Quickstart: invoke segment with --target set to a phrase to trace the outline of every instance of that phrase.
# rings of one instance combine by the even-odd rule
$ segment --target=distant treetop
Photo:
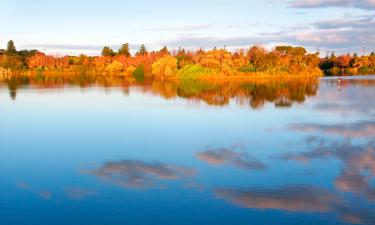
[[[137,51],[137,55],[141,55],[144,56],[148,55],[148,52],[144,44],[143,43],[140,47],[138,53]]]
[[[102,51],[102,56],[114,56],[115,54],[115,53],[110,47],[106,46],[105,46]]]
[[[118,51],[118,55],[123,55],[129,57],[131,56],[129,48],[129,44],[127,43],[126,43],[122,45]]]
[[[15,45],[13,41],[14,40],[10,40],[9,42],[8,40],[6,53],[10,55],[15,55],[17,53]]]

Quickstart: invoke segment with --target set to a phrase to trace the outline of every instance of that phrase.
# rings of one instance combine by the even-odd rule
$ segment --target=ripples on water
[[[2,82],[0,90],[0,224],[266,224],[375,224],[375,189],[374,185],[375,167],[375,80],[372,76],[344,78],[339,84],[336,78],[245,81],[186,81],[174,82],[138,81],[117,77],[56,77],[14,78]]]

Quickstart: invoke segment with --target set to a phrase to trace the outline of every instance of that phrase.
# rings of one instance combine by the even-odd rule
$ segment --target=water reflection
[[[218,188],[214,191],[216,196],[227,201],[244,208],[273,210],[288,211],[292,211],[304,213],[309,212],[316,212],[335,213],[343,222],[357,224],[373,224],[375,221],[375,211],[373,203],[375,200],[375,187],[371,185],[375,175],[375,147],[373,139],[365,145],[360,145],[351,144],[350,140],[346,139],[342,141],[334,141],[324,138],[311,137],[306,139],[306,146],[311,150],[300,152],[286,152],[282,153],[275,158],[280,160],[302,162],[301,166],[305,166],[314,160],[328,160],[329,163],[333,160],[339,160],[343,163],[341,171],[337,177],[331,181],[334,185],[335,189],[332,190],[310,185],[292,185],[276,187],[256,187],[228,188]],[[346,192],[355,195],[353,196],[345,195]]]
[[[336,135],[355,138],[369,138],[374,137],[375,131],[375,121],[358,121],[360,122],[356,122],[345,124],[333,124],[329,125],[325,124],[313,124],[315,123],[307,124],[292,124],[290,127],[291,129],[299,131],[309,131],[314,132],[312,131],[322,132],[331,135]]]
[[[237,151],[234,149],[218,148],[216,149],[211,149],[201,152],[197,154],[198,159],[214,165],[227,164],[232,165],[239,168],[251,170],[264,170],[266,167],[262,162],[255,158],[250,156],[248,152],[242,151]]]
[[[347,202],[339,195],[326,189],[308,186],[289,186],[276,189],[219,189],[215,192],[217,197],[222,198],[232,203],[245,208],[268,210],[280,210],[289,212],[308,213],[335,213],[342,222],[353,224],[373,224],[375,220],[375,216],[374,211],[358,202],[353,203]]]
[[[148,80],[140,81],[115,77],[66,77],[62,78],[42,77],[35,79],[15,79],[7,81],[6,99],[9,91],[14,100],[18,90],[23,89],[18,95],[16,101],[4,100],[0,109],[1,126],[0,131],[0,175],[4,182],[0,182],[0,224],[30,224],[48,212],[50,220],[39,224],[60,224],[61,208],[55,205],[64,206],[64,217],[75,218],[80,214],[81,224],[90,224],[102,218],[112,218],[102,223],[113,224],[133,223],[138,224],[164,223],[171,221],[180,224],[247,224],[249,220],[254,224],[305,224],[375,224],[375,108],[373,103],[375,96],[375,80],[360,78],[353,80],[343,79],[338,92],[336,80],[307,81],[299,80],[229,82],[225,81],[200,81],[156,82]],[[58,98],[54,95],[47,97],[50,92],[39,91],[37,96],[33,95],[33,88],[61,88],[69,86],[96,87],[94,95],[83,95],[79,92],[64,91]],[[103,90],[115,87],[125,91],[129,96],[107,94],[103,96]],[[247,106],[258,109],[270,102],[277,107],[265,107],[261,110],[249,110]],[[191,107],[190,102],[208,103],[203,107]],[[177,101],[173,104],[164,104],[177,97],[188,101]],[[163,97],[146,102],[150,95]],[[87,108],[86,101],[92,101]],[[71,95],[62,101],[66,94]],[[111,151],[102,151],[110,147]]]
[[[289,153],[283,153],[280,157],[280,159],[306,162],[310,162],[311,160],[324,159],[328,159],[332,158],[337,159],[343,162],[343,168],[339,176],[334,181],[336,188],[341,191],[350,192],[366,196],[366,198],[370,200],[374,199],[375,190],[374,187],[370,187],[370,183],[375,175],[375,146],[372,141],[366,145],[352,145],[347,141],[343,143],[327,143],[323,141],[319,141],[317,145],[307,152]]]
[[[34,187],[27,182],[23,181],[16,183],[16,189],[21,190],[26,192],[31,193],[36,196],[37,196],[42,199],[47,200],[51,200],[53,196],[52,192],[49,190],[38,188]]]
[[[97,194],[97,192],[92,190],[86,189],[84,189],[80,187],[69,187],[65,189],[66,194],[69,199],[74,200],[83,200],[89,197],[93,196]]]
[[[369,77],[348,78],[342,80],[343,85],[340,92],[334,90],[333,88],[336,84],[336,79],[325,79],[321,82],[325,85],[319,87],[319,95],[313,103],[312,108],[317,112],[329,113],[344,117],[341,123],[348,123],[349,119],[362,120],[366,120],[375,118],[375,106],[374,101],[375,97],[375,93],[374,89],[375,85],[374,75]]]
[[[154,186],[158,184],[161,188],[159,181],[162,180],[171,180],[182,179],[194,176],[195,174],[195,170],[190,168],[167,164],[159,162],[145,162],[137,160],[121,160],[123,161],[108,162],[99,168],[94,170],[88,171],[88,173],[92,174],[104,180],[109,182],[120,186],[126,188],[142,188],[140,189],[156,187]]]
[[[327,190],[321,188],[306,186],[288,186],[275,189],[219,189],[215,191],[217,197],[225,199],[242,207],[257,209],[273,209],[289,211],[310,212],[327,212],[332,211],[334,205],[341,201],[335,194]]]
[[[305,101],[307,96],[315,96],[317,92],[319,82],[317,78],[260,79],[247,81],[243,80],[233,81],[207,81],[185,80],[164,82],[151,80],[145,80],[140,83],[137,79],[114,76],[94,76],[90,75],[70,76],[44,76],[40,75],[35,77],[13,77],[3,81],[8,87],[10,95],[15,101],[17,89],[25,86],[29,86],[37,88],[60,88],[66,86],[77,86],[83,88],[96,86],[109,88],[112,87],[122,88],[125,93],[129,93],[129,89],[133,87],[142,92],[160,96],[166,99],[170,99],[178,97],[187,99],[193,102],[204,102],[210,105],[223,106],[227,105],[232,101],[240,105],[248,105],[256,109],[262,108],[268,102],[272,102],[277,107],[291,107],[294,102],[301,103]]]

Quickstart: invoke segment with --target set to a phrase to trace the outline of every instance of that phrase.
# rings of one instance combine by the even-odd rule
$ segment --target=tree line
[[[225,77],[244,77],[252,75],[295,75],[318,76],[323,74],[330,75],[363,74],[375,73],[375,57],[374,53],[364,56],[358,56],[357,54],[336,56],[333,53],[330,57],[320,58],[318,53],[308,53],[304,47],[282,46],[277,46],[270,51],[260,46],[253,46],[248,49],[241,49],[235,52],[228,51],[224,48],[220,49],[216,48],[207,51],[203,49],[192,51],[181,48],[171,51],[165,46],[158,51],[148,51],[145,45],[141,45],[136,53],[132,56],[128,42],[124,44],[116,51],[106,45],[102,50],[101,56],[89,56],[82,54],[78,56],[52,56],[36,50],[25,50],[17,51],[13,40],[9,41],[5,50],[0,50],[0,67],[30,74],[41,73],[63,73],[76,75],[88,73],[103,74],[112,74],[124,76],[147,77],[153,77],[157,79],[191,79]]]

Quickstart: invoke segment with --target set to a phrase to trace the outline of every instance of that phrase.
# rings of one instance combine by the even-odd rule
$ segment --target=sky
[[[136,51],[140,44],[145,44],[149,50],[157,50],[165,45],[172,49],[183,47],[190,50],[201,48],[226,47],[233,51],[253,45],[262,45],[270,49],[275,46],[285,44],[305,47],[311,52],[320,51],[323,55],[333,53],[358,53],[375,51],[375,0],[263,0],[191,0],[187,1],[175,0],[160,0],[156,1],[144,0],[79,0],[32,0],[0,0],[0,48],[5,48],[8,40],[13,39],[18,49],[37,49],[53,55],[77,55],[81,53],[92,55],[99,55],[103,46],[110,46],[116,50],[122,43],[130,43],[132,51]]]

